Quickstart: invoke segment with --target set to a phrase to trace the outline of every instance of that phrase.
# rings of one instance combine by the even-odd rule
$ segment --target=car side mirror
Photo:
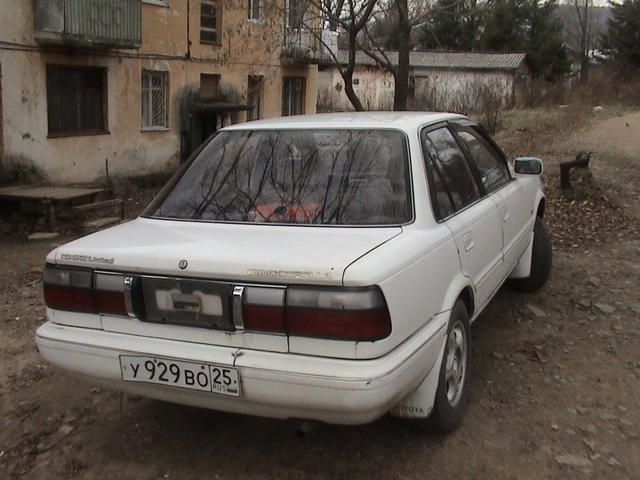
[[[543,163],[541,159],[534,157],[519,157],[514,160],[514,170],[516,174],[531,175],[541,175],[543,172]]]

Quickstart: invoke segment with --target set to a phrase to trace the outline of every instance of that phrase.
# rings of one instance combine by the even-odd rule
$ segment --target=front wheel
[[[445,433],[455,430],[461,422],[468,400],[468,387],[471,346],[471,339],[469,321],[469,315],[463,302],[459,299],[452,310],[447,332],[447,337],[444,354],[440,371],[439,380],[434,406],[430,419],[431,424],[435,430]]]
[[[516,290],[527,293],[537,291],[545,285],[550,275],[552,264],[552,246],[550,237],[541,218],[536,216],[534,228],[534,233],[532,250],[531,269],[529,277],[521,279],[510,280],[509,285]]]

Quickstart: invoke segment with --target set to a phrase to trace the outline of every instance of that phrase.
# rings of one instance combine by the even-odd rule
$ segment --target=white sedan
[[[467,402],[470,358],[470,326],[505,281],[526,292],[543,287],[551,270],[551,245],[543,224],[545,201],[540,179],[542,164],[538,158],[517,158],[511,166],[500,149],[476,124],[462,115],[418,113],[347,113],[289,117],[235,125],[220,130],[182,167],[139,218],[58,247],[48,255],[44,275],[47,322],[36,331],[39,352],[54,365],[100,386],[152,398],[231,412],[282,418],[302,418],[342,424],[363,424],[390,413],[445,432],[457,427]]]

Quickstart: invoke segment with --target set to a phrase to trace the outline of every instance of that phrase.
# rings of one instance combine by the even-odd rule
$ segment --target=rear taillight
[[[387,306],[381,291],[376,287],[361,289],[335,289],[331,288],[323,289],[292,287],[287,290],[286,313],[287,334],[294,336],[301,336],[327,338],[339,340],[366,341],[374,341],[387,337],[391,332],[391,322]]]
[[[391,322],[387,306],[381,291],[378,287],[364,288],[324,288],[298,287],[280,288],[247,286],[234,288],[234,318],[237,327],[247,330],[310,337],[357,341],[374,341],[387,337],[391,332]]]
[[[98,313],[124,316],[128,316],[127,307],[125,299],[125,276],[121,274],[103,273],[95,273],[95,292],[96,308]]]
[[[245,329],[254,331],[286,333],[285,314],[284,304],[285,300],[285,288],[257,287],[245,287],[243,297],[242,316]]]
[[[121,274],[103,273],[95,273],[91,270],[47,265],[44,271],[43,281],[45,302],[47,307],[57,310],[90,313],[98,313],[127,316],[127,309],[125,299],[125,276]]]

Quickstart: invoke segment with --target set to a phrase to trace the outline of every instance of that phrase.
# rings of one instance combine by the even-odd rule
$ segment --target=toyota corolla
[[[551,269],[551,246],[543,221],[545,201],[540,179],[542,162],[529,156],[511,161],[479,126],[462,115],[418,113],[344,113],[281,118],[235,125],[220,130],[180,169],[139,218],[62,245],[48,255],[43,278],[47,321],[35,333],[39,351],[49,362],[94,384],[146,397],[231,412],[282,418],[302,418],[342,424],[363,424],[390,413],[445,431],[459,424],[468,398],[471,325],[505,281],[525,292],[543,287]]]

